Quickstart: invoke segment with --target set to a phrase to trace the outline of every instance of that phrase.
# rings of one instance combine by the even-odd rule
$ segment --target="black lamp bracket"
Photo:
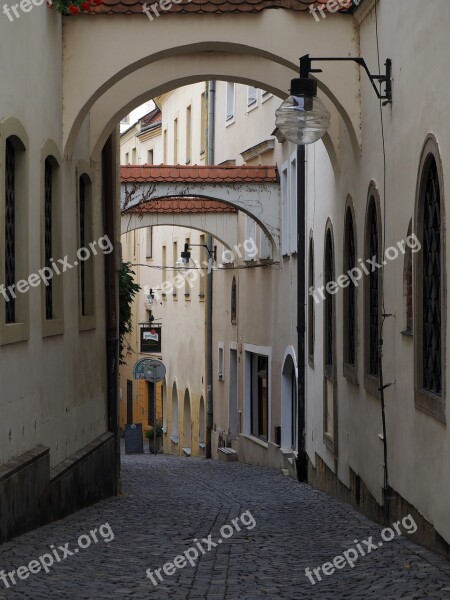
[[[300,58],[300,77],[303,79],[307,79],[310,73],[321,73],[323,69],[312,69],[312,61],[349,61],[354,62],[361,66],[366,72],[376,93],[378,98],[383,101],[383,106],[392,103],[392,59],[387,59],[385,64],[386,72],[383,76],[382,74],[377,75],[371,74],[364,58],[358,57],[310,57],[308,54]],[[377,83],[385,85],[384,94],[382,92],[376,84]]]
[[[208,252],[209,257],[211,260],[211,257],[215,263],[217,260],[217,246],[214,246],[213,250],[210,250],[208,246],[205,244],[187,244],[187,242],[184,246],[184,252],[181,253],[182,258],[185,258],[190,259],[190,255],[189,250],[192,247],[201,247],[205,248]]]

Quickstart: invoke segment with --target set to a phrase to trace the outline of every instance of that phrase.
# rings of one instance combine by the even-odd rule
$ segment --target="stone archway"
[[[168,15],[151,24],[144,15],[116,15],[112,18],[75,18],[66,20],[64,30],[63,94],[65,98],[63,116],[65,153],[71,155],[80,130],[91,111],[93,137],[90,148],[97,153],[116,123],[121,110],[127,110],[143,101],[142,93],[148,98],[196,81],[215,79],[233,80],[259,86],[284,97],[289,86],[289,80],[298,73],[298,57],[320,49],[319,55],[348,56],[358,54],[358,39],[354,34],[353,18],[341,15],[324,21],[319,28],[309,14],[281,9],[274,11],[263,11],[252,19],[252,27],[248,26],[248,15],[239,14],[217,15],[189,15],[190,27],[186,27],[186,17],[180,14]],[[356,153],[360,142],[359,69],[356,65],[343,65],[337,69],[326,67],[318,80],[320,88],[343,120]],[[117,40],[126,36],[129,29],[130,38],[141,40],[139,44],[117,44]],[[147,90],[131,85],[133,75],[145,83]],[[283,36],[273,36],[274,29],[285,32]]]

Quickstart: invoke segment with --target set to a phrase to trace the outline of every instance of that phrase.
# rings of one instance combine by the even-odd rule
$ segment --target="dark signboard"
[[[125,454],[139,453],[143,453],[143,443],[142,424],[127,424],[125,427]]]
[[[140,353],[161,353],[161,326],[142,326],[140,332]]]

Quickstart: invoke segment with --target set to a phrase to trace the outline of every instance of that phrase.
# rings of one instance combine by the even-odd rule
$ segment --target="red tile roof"
[[[275,166],[201,166],[135,165],[121,166],[121,179],[123,183],[130,182],[136,183],[151,182],[206,183],[278,183],[278,174]]]
[[[144,128],[162,122],[162,114],[161,110],[157,107],[151,111],[140,119],[141,127]]]
[[[160,214],[169,213],[229,213],[233,214],[237,213],[237,209],[222,202],[210,200],[206,200],[202,198],[170,198],[159,200],[149,200],[124,211],[124,213],[156,213]]]
[[[182,3],[172,3],[172,6],[167,10],[158,9],[159,15],[180,13],[189,14],[213,14],[236,13],[256,13],[269,8],[282,8],[295,11],[307,11],[312,2],[309,0],[189,0],[182,0]],[[93,14],[143,14],[142,6],[146,0],[103,0],[103,4],[94,7]],[[315,4],[326,4],[328,0],[315,0]],[[154,4],[155,0],[147,0],[147,5],[150,7]],[[346,13],[346,8],[341,10]]]

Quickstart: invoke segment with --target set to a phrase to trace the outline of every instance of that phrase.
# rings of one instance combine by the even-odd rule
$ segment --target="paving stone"
[[[49,573],[32,574],[8,588],[0,581],[0,599],[65,600],[105,600],[143,598],[159,600],[285,600],[302,598],[319,600],[427,598],[450,600],[450,565],[442,558],[414,544],[405,537],[399,537],[357,560],[353,569],[348,565],[328,576],[319,571],[322,580],[312,584],[305,574],[305,568],[316,569],[354,546],[354,540],[380,539],[380,527],[341,502],[286,477],[276,470],[233,463],[144,454],[122,456],[122,495],[99,503],[0,546],[0,569],[9,572],[68,542],[71,552],[78,546],[78,537],[108,522],[114,533],[114,540],[108,543],[97,532],[98,542],[51,566]],[[204,549],[194,567],[187,565],[168,576],[162,567],[195,545],[198,540]],[[250,530],[239,520],[240,530],[219,544],[220,528],[246,511],[250,511],[257,524]],[[202,541],[209,536],[216,545],[207,550],[208,544]],[[146,575],[147,568],[154,574],[156,587]],[[160,568],[162,581],[154,573]]]

